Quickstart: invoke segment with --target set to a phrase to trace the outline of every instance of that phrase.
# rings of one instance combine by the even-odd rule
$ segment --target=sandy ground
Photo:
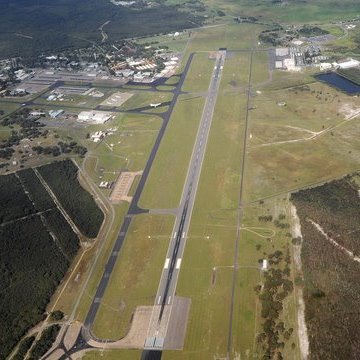
[[[303,298],[303,292],[302,288],[298,287],[296,288],[297,300],[297,305],[298,327],[298,332],[301,355],[302,360],[306,360],[308,358],[309,350],[309,342],[306,324],[305,319],[305,304]],[[302,242],[302,238],[300,221],[297,215],[296,208],[294,205],[291,205],[291,220],[292,226],[291,231],[294,238],[300,237]],[[302,274],[301,253],[301,245],[293,245],[294,253],[294,259],[296,270],[298,273]]]
[[[347,103],[345,104],[344,104],[340,107],[339,112],[343,115],[346,120],[349,120],[359,116],[360,114],[360,108],[356,107],[352,104]]]
[[[68,349],[69,350],[74,344],[81,330],[81,323],[79,322],[74,322],[67,330],[66,334],[64,338],[64,344],[67,350]]]

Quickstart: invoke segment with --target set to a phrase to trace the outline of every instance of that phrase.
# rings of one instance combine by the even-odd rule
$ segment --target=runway
[[[169,323],[171,308],[174,299],[178,279],[190,224],[203,162],[205,154],[218,92],[226,54],[226,50],[220,50],[217,54],[213,71],[196,139],[194,146],[182,195],[179,210],[179,214],[176,218],[165,261],[157,293],[147,338],[144,347],[148,349],[158,350],[163,348],[164,343]]]

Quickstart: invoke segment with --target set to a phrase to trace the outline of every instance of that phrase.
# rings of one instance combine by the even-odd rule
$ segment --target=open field
[[[205,52],[206,53],[202,53],[196,54],[193,58],[192,63],[183,86],[183,90],[194,93],[207,91],[209,85],[210,77],[213,71],[214,63],[215,63],[214,59],[209,58],[209,53]]]
[[[233,273],[234,252],[237,224],[237,206],[240,181],[243,131],[244,119],[246,75],[244,73],[249,67],[249,53],[229,58],[225,64],[224,73],[206,156],[192,219],[191,231],[188,239],[179,280],[178,295],[192,297],[192,304],[185,346],[183,353],[169,352],[164,353],[165,359],[207,359],[213,356],[226,357],[229,325],[231,285]],[[261,329],[262,320],[259,315],[260,310],[254,288],[261,280],[258,261],[263,253],[281,247],[288,239],[279,232],[275,241],[269,242],[266,238],[273,237],[275,233],[273,225],[266,227],[256,219],[257,212],[245,208],[245,214],[238,257],[239,265],[235,287],[235,303],[231,353],[233,357],[255,358],[259,355],[255,340],[256,335]],[[288,327],[294,327],[295,320],[294,301],[290,297],[285,308],[284,321]],[[291,357],[284,357],[298,359],[298,350],[289,350],[288,345],[283,352]],[[258,77],[258,81],[263,81],[268,75],[264,72],[263,78]],[[256,245],[260,245],[262,251],[256,250]],[[244,72],[236,71],[241,68]]]
[[[0,100],[0,110],[4,112],[2,115],[0,113],[0,119],[4,118],[10,113],[16,110],[20,107],[20,104],[8,102],[4,102]]]
[[[212,126],[204,161],[194,209],[180,274],[177,292],[179,296],[191,296],[192,302],[184,351],[180,353],[174,352],[165,352],[164,359],[208,359],[214,356],[225,357],[227,350],[227,335],[228,326],[227,317],[230,307],[229,296],[231,292],[231,287],[234,241],[236,234],[236,213],[240,166],[239,155],[241,151],[241,139],[243,130],[245,98],[242,89],[235,90],[229,81],[238,81],[240,85],[245,85],[242,79],[244,74],[237,72],[233,78],[234,69],[239,68],[241,64],[248,63],[249,53],[229,59],[225,64]]]
[[[110,280],[107,290],[105,293],[92,329],[96,337],[116,340],[124,337],[129,329],[131,322],[131,318],[137,306],[142,305],[152,305],[154,302],[163,264],[173,225],[173,218],[169,216],[168,217],[152,215],[143,215],[136,217],[130,228],[118,261]]]
[[[140,205],[145,208],[174,208],[178,206],[192,150],[193,144],[195,138],[203,107],[204,99],[200,96],[181,95],[178,100],[166,131],[165,137],[160,146],[159,151],[152,168],[142,196],[140,201]]]
[[[86,352],[82,358],[84,360],[94,360],[99,359],[99,357],[104,360],[117,360],[121,358],[123,360],[130,360],[139,359],[141,356],[141,351],[139,350],[114,350],[110,351],[92,350],[93,351]]]
[[[220,24],[217,26],[200,29],[193,34],[186,48],[186,55],[194,51],[215,51],[225,46],[228,50],[251,49],[257,41],[258,35],[263,28],[264,27],[254,24],[238,24],[233,23],[229,24]]]
[[[174,37],[167,35],[158,35],[147,37],[139,38],[135,41],[140,44],[156,43],[156,45],[162,47],[162,46],[166,46],[171,50],[175,52],[179,52],[183,51],[189,39],[191,33],[187,32],[183,32],[180,36],[174,38]]]
[[[171,100],[173,96],[171,93],[157,92],[144,92],[139,91],[137,92],[132,92],[134,93],[133,97],[132,97],[123,104],[121,108],[123,110],[129,110],[146,106],[148,106],[152,103],[156,104],[157,103],[161,103],[171,101]],[[163,112],[163,108],[161,108],[162,110]]]
[[[351,97],[321,83],[315,83],[288,89],[271,91],[265,90],[251,101],[251,105],[255,109],[250,111],[249,146],[249,158],[252,165],[249,169],[248,181],[252,183],[251,191],[247,192],[247,199],[252,201],[269,195],[288,191],[292,189],[340,176],[359,167],[356,160],[359,155],[357,148],[358,138],[353,135],[358,127],[356,112],[360,105],[358,98]],[[279,106],[280,102],[285,102],[287,106]],[[283,80],[288,76],[283,74]]]

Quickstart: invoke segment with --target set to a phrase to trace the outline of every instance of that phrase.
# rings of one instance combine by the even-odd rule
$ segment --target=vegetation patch
[[[261,304],[262,330],[257,337],[257,341],[261,347],[263,353],[262,360],[273,359],[284,359],[282,350],[285,346],[286,341],[289,341],[293,332],[293,328],[286,328],[284,322],[281,317],[284,307],[283,302],[293,290],[293,284],[290,278],[290,267],[291,259],[288,247],[285,255],[280,249],[269,255],[268,254],[270,269],[264,273],[265,281],[263,285],[259,285],[255,287],[255,291],[259,294],[259,299]]]
[[[35,336],[30,336],[21,341],[21,342],[16,353],[12,359],[13,360],[23,360],[25,357],[28,351],[32,345],[35,340]]]
[[[33,169],[27,169],[21,171],[17,173],[17,175],[27,192],[35,207],[37,211],[43,211],[56,207],[51,197],[42,184],[39,179],[36,175]]]
[[[0,201],[1,205],[0,210],[0,223],[6,222],[23,217],[27,216],[35,212],[34,207],[28,197],[23,190],[22,186],[20,182],[13,173],[10,175],[0,177]]]
[[[41,175],[48,184],[68,214],[72,219],[82,233],[86,236],[92,238],[96,237],[103,221],[104,216],[102,212],[96,204],[93,198],[80,184],[77,177],[78,170],[75,164],[70,160],[66,160],[59,162],[54,162],[48,165],[43,166],[37,169]]]
[[[0,3],[0,47],[3,56],[34,56],[45,51],[49,52],[60,49],[80,47],[95,42],[101,42],[102,37],[98,27],[108,21],[106,32],[111,41],[144,35],[175,31],[185,28],[200,26],[205,18],[200,14],[187,6],[188,11],[182,11],[176,6],[170,6],[161,1],[156,1],[149,3],[141,1],[136,1],[133,7],[117,6],[107,0],[100,1],[96,0],[79,0],[75,2],[71,0],[56,0],[50,3],[45,0],[5,0]],[[16,29],[13,28],[16,22]]]
[[[63,252],[68,258],[72,259],[76,254],[79,248],[79,243],[77,235],[74,232],[69,224],[58,209],[54,209],[50,211],[43,214],[44,219],[46,224],[48,228],[55,236]]]
[[[305,318],[308,330],[310,343],[310,359],[356,359],[360,352],[359,331],[358,322],[360,311],[358,305],[360,297],[360,285],[358,279],[360,267],[357,257],[360,252],[359,236],[360,222],[360,205],[358,193],[359,186],[354,177],[347,176],[343,179],[334,181],[315,188],[300,191],[291,195],[291,200],[296,206],[298,215],[300,219],[303,238],[302,253],[302,260],[304,272],[304,284]]]
[[[1,296],[0,319],[1,324],[0,331],[0,359],[4,359],[27,330],[42,319],[47,303],[67,270],[70,262],[63,254],[41,221],[40,216],[34,215],[27,218],[0,227],[0,288]]]
[[[51,326],[44,330],[40,338],[34,346],[31,351],[30,355],[29,360],[37,360],[41,358],[51,347],[55,340],[60,330],[60,325],[55,325]]]

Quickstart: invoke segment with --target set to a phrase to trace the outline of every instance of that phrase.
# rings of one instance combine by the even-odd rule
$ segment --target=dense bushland
[[[48,165],[43,166],[37,169],[48,184],[66,211],[83,234],[88,237],[92,238],[96,237],[102,223],[104,216],[102,212],[98,207],[92,196],[81,186],[77,178],[78,170],[75,164],[70,160],[66,160],[64,161],[54,162]]]
[[[0,359],[4,359],[24,333],[43,318],[47,303],[67,270],[69,263],[51,237],[38,215],[34,215],[22,220],[16,221],[10,224],[0,227],[0,292],[1,296],[0,317]]]
[[[302,250],[302,259],[304,275],[304,284],[305,316],[308,329],[310,344],[310,359],[346,360],[360,358],[360,330],[358,324],[360,316],[360,284],[359,280],[360,264],[325,237],[314,225],[310,220],[320,225],[325,233],[339,244],[349,250],[359,254],[360,248],[359,236],[360,232],[360,200],[358,194],[358,187],[350,177],[345,178],[311,189],[300,191],[292,195],[291,200],[296,206],[301,223],[303,239]]]
[[[14,174],[4,176],[0,176],[0,223],[6,222],[8,221],[26,216],[35,212],[34,206],[32,204],[25,192],[24,192],[21,184]]]
[[[46,190],[36,175],[33,169],[27,169],[18,172],[17,174],[23,184],[24,188],[28,191],[30,197],[34,204],[37,211],[43,211],[56,207],[51,197]]]
[[[56,237],[60,245],[62,250],[71,261],[76,254],[79,248],[79,241],[77,236],[74,232],[69,224],[58,209],[54,209],[47,212],[42,215],[44,217],[46,224],[48,228]]]
[[[37,342],[32,349],[30,355],[29,360],[37,360],[41,358],[51,347],[54,342],[55,341],[60,329],[60,326],[56,324],[49,327],[45,329],[41,335],[40,339]]]

